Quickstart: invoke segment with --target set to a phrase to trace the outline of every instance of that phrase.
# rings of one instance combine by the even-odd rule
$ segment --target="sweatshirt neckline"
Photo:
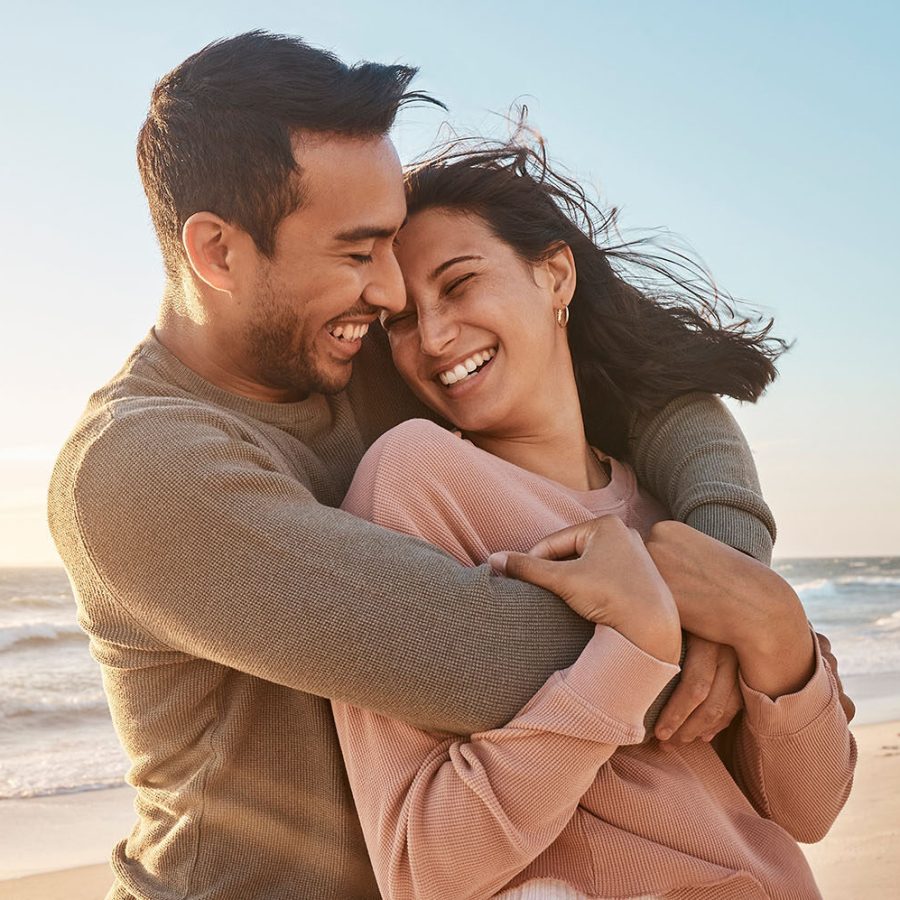
[[[502,466],[509,467],[531,479],[533,479],[564,493],[592,512],[605,512],[618,505],[629,500],[633,496],[636,486],[636,480],[630,468],[596,448],[591,448],[600,460],[610,465],[610,481],[602,487],[585,491],[570,487],[547,477],[531,471],[481,449],[468,439],[462,438],[473,450],[485,455],[489,459]]]
[[[323,394],[312,394],[304,400],[282,403],[254,400],[221,388],[204,378],[185,364],[161,343],[152,328],[138,347],[139,356],[175,383],[198,398],[272,424],[301,424],[331,414],[328,400]]]
[[[544,478],[566,494],[576,499],[584,506],[593,511],[605,510],[615,505],[629,500],[634,492],[635,482],[628,468],[614,458],[609,456],[598,449],[591,447],[598,459],[608,464],[610,468],[610,480],[605,486],[584,491]],[[543,478],[543,476],[535,475],[535,477]]]

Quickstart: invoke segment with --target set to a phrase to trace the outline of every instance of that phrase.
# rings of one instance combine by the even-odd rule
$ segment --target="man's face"
[[[299,399],[311,393],[333,393],[345,388],[352,372],[352,359],[360,348],[363,334],[382,310],[395,311],[405,304],[403,281],[393,251],[393,240],[406,215],[401,166],[395,149],[387,137],[356,139],[314,136],[298,142],[295,154],[301,169],[304,198],[300,208],[282,221],[277,232],[275,252],[271,260],[259,254],[242,296],[236,296],[236,343],[241,349],[240,366],[253,382],[283,394],[285,399]]]

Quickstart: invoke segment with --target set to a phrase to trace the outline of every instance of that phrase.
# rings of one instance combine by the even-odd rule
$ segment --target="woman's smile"
[[[493,359],[497,352],[497,348],[493,347],[471,354],[464,359],[439,371],[436,379],[448,390],[455,386],[474,382],[487,367]]]

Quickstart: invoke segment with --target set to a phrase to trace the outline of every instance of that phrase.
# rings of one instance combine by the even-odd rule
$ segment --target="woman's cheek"
[[[408,336],[392,335],[390,341],[393,362],[397,370],[406,383],[412,385],[418,382],[417,366],[418,362],[418,353],[414,345],[415,341],[410,340]]]

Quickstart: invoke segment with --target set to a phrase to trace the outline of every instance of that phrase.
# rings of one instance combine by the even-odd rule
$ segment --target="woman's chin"
[[[448,420],[453,424],[454,428],[462,433],[463,437],[477,442],[478,438],[491,436],[502,432],[495,418],[475,415],[461,416],[457,414],[451,417],[447,416]]]

